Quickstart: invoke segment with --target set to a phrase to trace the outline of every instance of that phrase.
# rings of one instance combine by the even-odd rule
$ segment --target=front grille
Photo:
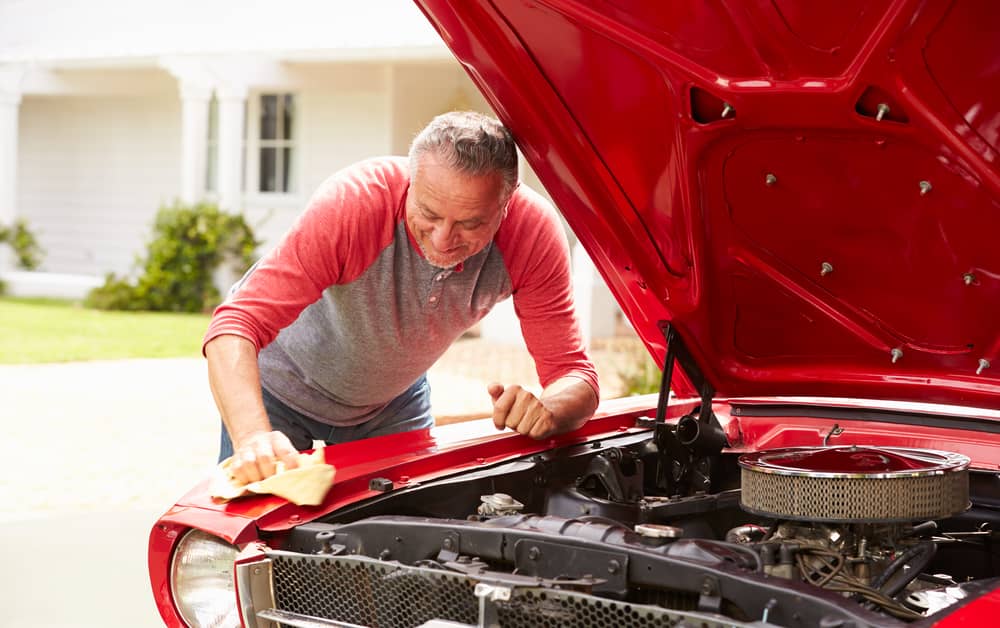
[[[498,613],[499,623],[504,628],[618,628],[624,626],[635,628],[671,627],[680,625],[685,617],[659,608],[630,604],[567,591],[528,589],[513,592],[510,602],[499,604]],[[713,627],[732,626],[713,621],[701,621],[698,626]],[[688,622],[683,625],[692,625]]]
[[[475,624],[478,620],[478,601],[473,594],[474,584],[461,575],[437,570],[417,568],[356,558],[280,554],[272,554],[275,601],[278,609],[306,615],[367,626],[388,628],[418,626],[432,619],[441,619]]]
[[[415,628],[435,618],[474,626],[479,624],[481,600],[474,593],[477,580],[463,574],[428,568],[414,567],[357,556],[324,556],[272,551],[266,553],[271,565],[275,609],[301,616],[319,618],[374,628]],[[696,618],[699,626],[718,628],[730,626],[702,614],[670,610],[657,606],[620,602],[573,591],[533,587],[514,587],[508,600],[483,602],[491,607],[503,628],[613,628],[625,625],[635,628],[673,627]]]

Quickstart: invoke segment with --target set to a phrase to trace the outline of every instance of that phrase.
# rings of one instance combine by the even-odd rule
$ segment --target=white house
[[[160,0],[6,0],[0,3],[0,225],[24,217],[47,253],[39,272],[14,272],[7,250],[0,259],[0,275],[13,293],[79,296],[109,272],[129,273],[148,238],[156,209],[173,200],[213,200],[228,211],[244,211],[268,247],[290,224],[316,186],[332,172],[356,160],[377,154],[405,154],[412,136],[434,115],[456,107],[489,111],[485,102],[421,13],[409,0],[330,1]],[[580,298],[596,335],[610,334],[615,309],[603,285],[596,291],[586,287],[594,273],[582,272]],[[525,167],[526,182],[541,190],[535,176]]]

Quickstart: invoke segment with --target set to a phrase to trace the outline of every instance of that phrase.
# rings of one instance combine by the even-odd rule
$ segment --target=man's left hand
[[[534,394],[518,385],[504,386],[498,383],[492,383],[487,387],[493,401],[493,422],[497,429],[502,430],[508,428],[535,439],[543,439],[559,431],[553,413]]]
[[[598,403],[596,391],[586,382],[573,376],[566,376],[549,384],[539,397],[517,385],[505,386],[498,383],[490,383],[488,390],[493,400],[493,420],[496,427],[501,430],[508,428],[535,439],[540,439],[579,428],[593,415]]]

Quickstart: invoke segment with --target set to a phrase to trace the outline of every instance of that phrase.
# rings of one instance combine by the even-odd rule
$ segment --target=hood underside
[[[776,394],[872,397],[997,407],[1000,400],[1000,165],[1000,5],[990,0],[697,2],[664,4],[658,0],[502,0],[460,3],[443,0],[416,0],[503,120],[657,360],[663,360],[664,344],[658,321],[670,320],[719,394],[732,397]]]

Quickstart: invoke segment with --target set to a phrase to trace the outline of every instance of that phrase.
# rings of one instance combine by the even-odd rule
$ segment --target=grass
[[[74,302],[44,299],[0,298],[0,364],[19,364],[131,358],[195,357],[200,355],[201,338],[210,321],[208,315],[141,312],[117,312],[86,309]]]

